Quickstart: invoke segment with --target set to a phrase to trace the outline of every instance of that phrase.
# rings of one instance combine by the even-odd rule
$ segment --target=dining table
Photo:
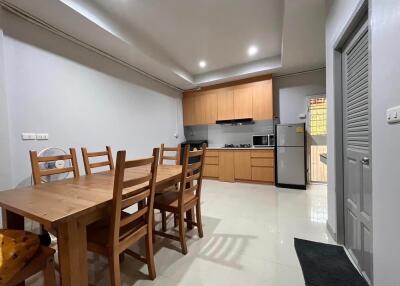
[[[24,218],[28,218],[43,225],[45,229],[53,229],[57,232],[58,255],[61,285],[88,285],[87,242],[86,227],[90,224],[110,216],[111,204],[113,196],[114,176],[114,170],[83,176],[30,186],[16,188],[0,192],[0,204],[2,211],[3,228],[16,229],[24,229]],[[156,180],[156,192],[160,193],[179,182],[181,177],[182,165],[159,165]],[[149,172],[148,166],[125,170],[125,179],[131,179],[138,178]],[[129,196],[129,192],[134,192],[145,187],[146,183],[125,190],[122,196]]]

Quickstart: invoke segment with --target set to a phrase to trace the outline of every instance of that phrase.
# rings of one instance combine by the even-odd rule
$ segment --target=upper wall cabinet
[[[217,111],[218,109],[217,116],[218,120],[229,120],[233,118],[234,118],[234,94],[233,89],[232,87],[229,87],[225,88],[217,89]]]
[[[235,86],[233,91],[234,93],[234,117],[233,119],[253,118],[253,101],[254,87],[254,83],[250,83],[252,84],[246,84]]]
[[[273,99],[272,84],[272,80],[264,80],[266,81],[255,82],[253,85],[254,88],[253,93],[252,109],[253,113],[253,120],[273,120]]]
[[[256,120],[273,120],[273,106],[272,83],[271,79],[236,85],[227,87],[197,92],[188,92],[184,94],[183,101],[184,126],[215,124],[216,120],[227,120],[249,118]]]

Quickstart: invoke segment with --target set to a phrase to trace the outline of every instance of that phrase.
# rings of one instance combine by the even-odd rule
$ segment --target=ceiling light
[[[253,56],[253,55],[257,54],[258,50],[259,49],[255,46],[250,46],[248,49],[248,54],[249,56]]]
[[[201,61],[200,60],[199,65],[201,68],[205,68],[207,64],[205,61]]]

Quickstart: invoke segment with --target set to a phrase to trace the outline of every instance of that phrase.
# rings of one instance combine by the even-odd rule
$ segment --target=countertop
[[[207,149],[212,150],[274,150],[274,147],[258,147],[242,148],[233,148],[217,147],[207,147]]]

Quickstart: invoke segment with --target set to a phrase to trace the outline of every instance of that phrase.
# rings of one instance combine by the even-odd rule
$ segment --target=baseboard
[[[326,226],[326,227],[329,233],[333,239],[337,242],[337,236],[336,232],[333,231],[333,229],[327,221]]]

